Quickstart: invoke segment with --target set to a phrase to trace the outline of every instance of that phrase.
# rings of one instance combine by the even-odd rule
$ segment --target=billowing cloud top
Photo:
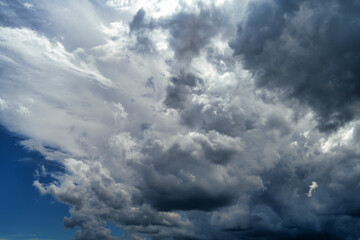
[[[56,161],[65,167],[65,172],[50,172],[42,165],[33,184],[43,194],[48,194],[70,207],[70,216],[63,219],[66,228],[78,228],[75,240],[117,239],[107,227],[109,222],[125,230],[122,239],[357,239],[360,235],[359,153],[360,127],[359,116],[360,90],[360,4],[356,1],[331,0],[323,3],[311,0],[190,1],[92,0],[40,1],[0,0],[0,123],[8,129],[24,137],[23,147],[40,153],[49,161]],[[50,174],[53,182],[43,181]]]

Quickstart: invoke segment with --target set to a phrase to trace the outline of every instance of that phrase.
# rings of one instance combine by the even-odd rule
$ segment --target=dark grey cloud
[[[149,22],[145,17],[146,13],[144,9],[139,9],[138,11],[129,24],[130,29],[130,33],[136,35],[136,42],[133,48],[136,51],[145,54],[151,54],[155,52],[154,48],[153,43],[149,37],[149,32],[155,28],[155,22],[151,20]]]
[[[207,186],[201,181],[211,181],[214,180],[205,176],[205,172],[214,170],[210,162],[221,155],[228,157],[229,153],[225,151],[203,148],[205,159],[195,159],[191,151],[183,149],[176,144],[166,151],[159,149],[157,154],[154,153],[158,147],[154,145],[155,149],[146,149],[151,152],[151,157],[158,159],[149,167],[145,167],[144,172],[144,182],[143,191],[145,195],[145,199],[155,208],[162,211],[179,210],[202,210],[207,211],[231,204],[237,195],[233,190],[234,186],[218,181],[213,182],[213,186]],[[226,159],[216,160],[214,161],[226,161]]]
[[[146,13],[144,9],[140,9],[133,18],[129,25],[130,29],[130,31],[141,31],[145,30],[149,28],[150,29],[154,28],[154,24],[148,23],[145,18],[145,15]]]
[[[164,101],[164,104],[168,107],[176,109],[183,109],[184,107],[185,102],[187,101],[192,92],[193,94],[193,90],[197,85],[202,83],[202,80],[198,77],[197,77],[193,74],[189,73],[185,73],[182,69],[182,71],[180,71],[179,76],[173,77],[170,80],[170,85],[167,87],[166,92],[166,97]]]
[[[201,9],[200,14],[186,13],[181,12],[174,16],[163,25],[162,26],[168,29],[171,36],[169,40],[170,45],[175,52],[176,57],[188,61],[199,54],[201,49],[202,49],[208,44],[209,44],[212,38],[222,32],[225,28],[224,26],[227,20],[225,15],[220,11],[214,8],[215,9]]]
[[[323,4],[316,1],[256,1],[250,2],[243,21],[238,26],[237,37],[229,43],[235,55],[241,55],[244,66],[254,74],[258,86],[274,90],[280,89],[284,99],[292,98],[311,107],[317,115],[319,129],[323,131],[333,130],[359,116],[358,107],[359,103],[360,73],[358,69],[360,44],[356,39],[360,37],[359,17],[357,13],[360,9],[359,3],[355,1],[329,1]]]
[[[177,59],[183,61],[190,61],[195,57],[199,55],[200,51],[211,42],[212,38],[222,33],[227,29],[226,25],[228,21],[227,17],[221,10],[214,7],[202,7],[201,5],[199,13],[195,13],[191,12],[189,13],[181,11],[178,13],[168,18],[162,18],[155,20],[150,18],[146,19],[146,13],[144,9],[140,9],[133,18],[129,25],[131,32],[137,34],[137,46],[143,45],[145,40],[150,42],[148,35],[153,30],[157,28],[161,28],[169,31],[170,36],[168,40],[171,48],[174,52]]]

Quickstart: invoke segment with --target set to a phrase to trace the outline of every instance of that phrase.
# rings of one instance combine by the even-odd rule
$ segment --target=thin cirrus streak
[[[78,229],[74,237],[78,240],[107,239],[354,239],[359,236],[359,196],[357,189],[360,176],[358,161],[359,123],[359,42],[359,4],[355,1],[329,1],[321,5],[313,0],[289,1],[171,1],[89,1],[0,1],[0,121],[3,126],[24,138],[20,143],[26,149],[40,153],[49,161],[55,161],[64,167],[64,172],[50,171],[44,163],[35,173],[33,184],[38,190],[69,206],[69,216],[64,218],[65,227]],[[119,237],[111,233],[109,222],[125,232]]]

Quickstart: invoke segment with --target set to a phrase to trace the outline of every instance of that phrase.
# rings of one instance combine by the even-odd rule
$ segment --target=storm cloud
[[[237,37],[229,43],[234,50],[234,55],[241,55],[244,66],[254,74],[258,86],[279,91],[283,98],[293,98],[311,107],[317,116],[319,130],[325,131],[333,130],[358,117],[359,91],[359,82],[360,74],[358,66],[360,44],[356,39],[360,37],[358,12],[360,7],[358,1],[330,1],[322,4],[317,1],[254,1],[249,3],[244,19],[238,26]]]
[[[20,143],[25,149],[39,153],[49,162],[55,162],[63,167],[64,172],[54,172],[42,165],[34,175],[33,185],[42,195],[47,194],[69,207],[69,216],[64,217],[64,227],[77,229],[74,240],[105,239],[200,239],[357,239],[360,235],[360,195],[359,191],[360,171],[359,159],[360,124],[357,107],[359,102],[359,31],[358,3],[354,1],[329,1],[321,4],[315,1],[174,1],[170,4],[166,1],[83,1],[55,1],[39,4],[35,1],[0,1],[0,124],[24,138]],[[123,230],[122,237],[111,233],[109,223]]]

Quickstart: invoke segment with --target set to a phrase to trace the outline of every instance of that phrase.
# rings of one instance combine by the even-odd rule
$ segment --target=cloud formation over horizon
[[[359,98],[360,74],[358,67],[360,46],[358,41],[360,5],[355,1],[332,0],[322,4],[314,0],[274,1],[253,0],[245,1],[158,1],[86,0],[46,1],[0,0],[0,124],[24,138],[22,146],[62,165],[65,172],[52,172],[44,165],[37,171],[33,184],[41,194],[49,194],[56,200],[69,206],[70,216],[64,218],[65,228],[78,228],[74,240],[143,239],[268,239],[357,239],[360,235],[360,196],[358,192],[360,176],[360,151],[357,147],[360,140]],[[112,235],[109,223],[126,231],[122,237]],[[45,176],[51,176],[52,181],[44,181]]]

